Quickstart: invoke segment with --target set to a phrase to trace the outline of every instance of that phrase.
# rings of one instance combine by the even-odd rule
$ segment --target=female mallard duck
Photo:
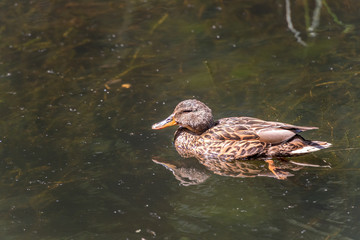
[[[160,129],[171,126],[176,125],[180,126],[175,133],[174,138],[175,147],[180,155],[184,157],[196,157],[202,159],[218,159],[224,161],[232,161],[238,159],[245,159],[263,157],[268,158],[294,156],[316,151],[332,146],[328,142],[306,140],[297,133],[309,130],[318,129],[317,127],[309,127],[299,126],[278,122],[266,121],[249,117],[236,117],[224,118],[214,121],[211,109],[201,102],[195,99],[191,99],[180,102],[176,107],[174,111],[169,117],[162,121],[153,125],[151,129]]]

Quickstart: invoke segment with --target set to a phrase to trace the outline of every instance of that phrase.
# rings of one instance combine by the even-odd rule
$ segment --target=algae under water
[[[0,239],[282,239],[358,239],[360,214],[359,159],[360,86],[359,43],[360,3],[354,0],[338,1],[323,0],[281,1],[162,1],[15,1],[3,0],[0,4],[0,228]],[[331,169],[306,167],[292,172],[293,176],[283,181],[268,177],[238,178],[219,176],[206,170],[194,159],[182,159],[171,144],[174,129],[157,132],[151,131],[151,124],[166,116],[178,102],[189,98],[196,98],[211,106],[215,117],[246,116],[307,126],[316,126],[320,129],[306,134],[306,138],[332,142],[334,147],[317,153],[297,158],[298,162],[330,165]],[[202,183],[184,186],[169,170],[151,160],[160,158],[171,164],[191,166],[204,173]]]

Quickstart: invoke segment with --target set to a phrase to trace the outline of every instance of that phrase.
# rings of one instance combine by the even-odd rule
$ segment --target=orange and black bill
[[[152,129],[162,129],[167,127],[172,126],[177,124],[174,119],[174,114],[171,114],[169,117],[162,121],[154,124],[152,125]]]

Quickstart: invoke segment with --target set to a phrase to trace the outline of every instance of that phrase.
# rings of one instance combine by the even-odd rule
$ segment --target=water
[[[360,214],[359,209],[359,106],[360,89],[359,76],[359,1],[306,1],[181,1],[176,3],[165,1],[17,1],[4,0],[0,4],[1,33],[0,76],[0,233],[1,239],[258,239],[358,239]],[[169,115],[178,102],[188,98],[196,98],[210,105],[216,118],[241,115],[308,126],[318,126],[320,130],[304,133],[307,138],[331,142],[333,148],[291,160],[298,162],[332,166],[328,168],[306,167],[288,171],[294,175],[283,181],[267,177],[238,178],[217,175],[208,171],[194,159],[181,159],[170,142],[175,128],[153,131],[150,126]],[[167,168],[155,163],[156,159],[176,165],[195,168],[202,178],[200,183],[184,186]],[[311,26],[315,26],[315,31],[306,31]],[[258,167],[267,167],[258,162]]]

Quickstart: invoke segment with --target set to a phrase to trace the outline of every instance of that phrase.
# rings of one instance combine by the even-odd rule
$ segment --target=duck
[[[222,118],[215,121],[213,117],[212,111],[207,105],[200,101],[195,99],[189,99],[179,102],[174,110],[168,117],[161,121],[152,125],[152,129],[157,130],[176,125],[179,126],[174,135],[174,144],[179,155],[185,158],[195,157],[204,161],[204,159],[216,159],[223,163],[239,160],[246,160],[250,159],[261,158],[268,162],[270,170],[276,175],[273,158],[282,158],[302,155],[331,147],[333,144],[323,141],[318,141],[306,140],[299,134],[305,131],[318,129],[318,127],[298,126],[281,122],[267,121],[256,118],[243,116]]]

